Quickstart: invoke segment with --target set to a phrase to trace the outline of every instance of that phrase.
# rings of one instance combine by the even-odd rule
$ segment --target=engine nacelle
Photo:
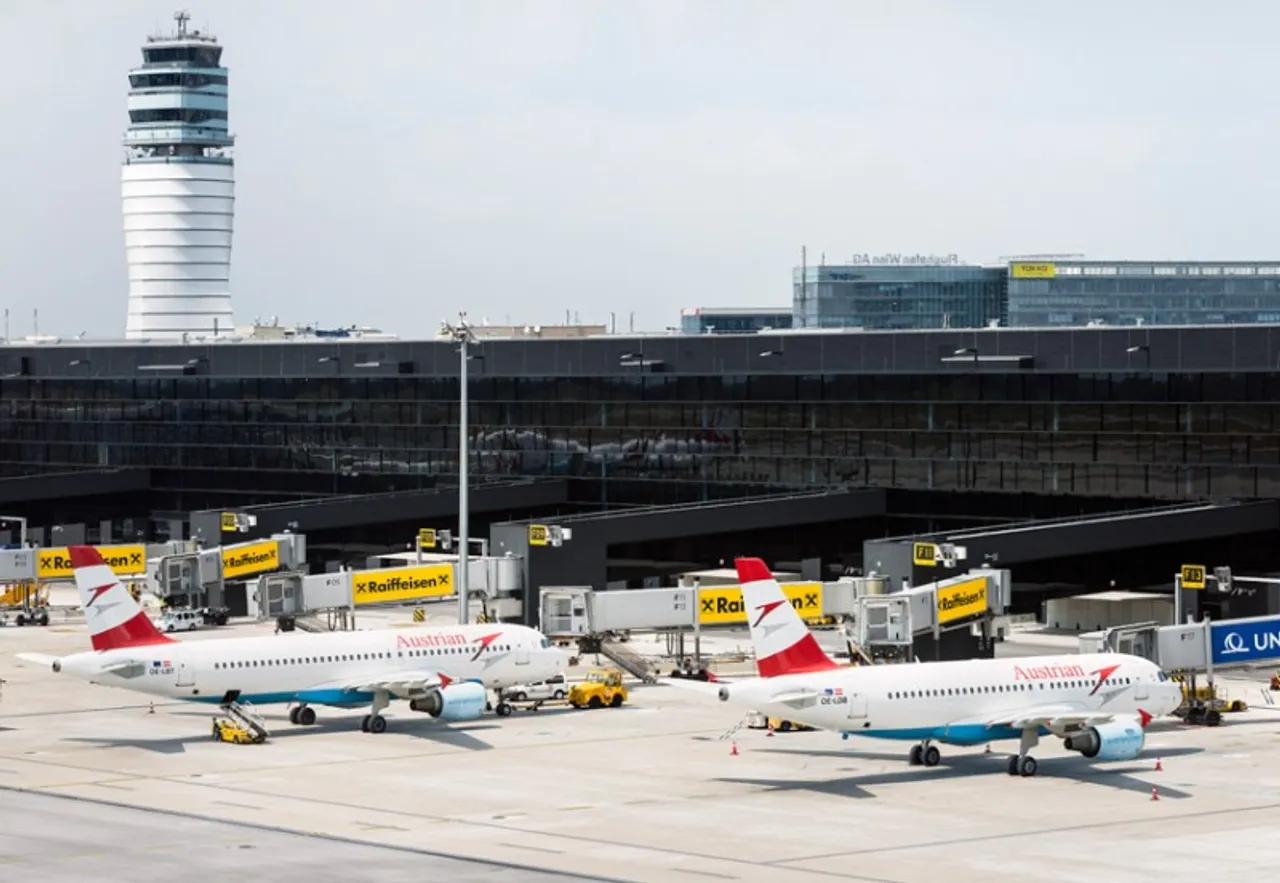
[[[1065,739],[1063,744],[1067,749],[1080,752],[1083,756],[1104,761],[1129,760],[1138,756],[1145,744],[1145,730],[1135,718],[1130,721],[1118,720],[1094,727],[1090,727]]]
[[[479,719],[484,712],[487,702],[487,691],[481,684],[473,682],[463,682],[449,685],[440,690],[433,690],[425,696],[410,701],[410,708],[414,711],[426,713],[435,718],[447,721],[465,721]]]

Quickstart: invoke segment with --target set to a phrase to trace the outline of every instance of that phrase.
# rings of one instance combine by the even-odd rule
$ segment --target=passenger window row
[[[219,670],[236,668],[309,665],[339,662],[348,662],[378,659],[402,658],[406,656],[415,657],[457,655],[474,652],[474,648],[465,646],[450,647],[390,652],[381,652],[342,654],[308,657],[295,657],[259,660],[241,660],[215,663],[214,668]],[[491,645],[481,650],[482,654],[489,654],[499,651],[510,651],[511,645]]]
[[[1010,684],[971,686],[955,688],[936,688],[920,690],[896,691],[888,694],[887,699],[894,700],[1000,693],[1030,692],[1035,690],[1034,684],[1022,682]],[[1047,688],[1058,689],[1093,689],[1096,682],[1081,680],[1069,680],[1065,681],[1039,682],[1040,691]],[[1102,682],[1102,686],[1110,686],[1127,685],[1133,682],[1133,678],[1108,678]]]

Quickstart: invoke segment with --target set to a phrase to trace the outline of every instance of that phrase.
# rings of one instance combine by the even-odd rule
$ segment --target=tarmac
[[[49,628],[0,628],[0,813],[0,878],[65,879],[222,881],[228,871],[264,871],[276,880],[425,879],[520,881],[610,879],[651,883],[836,880],[935,883],[943,866],[949,883],[1003,879],[1145,883],[1271,875],[1280,862],[1279,710],[1267,703],[1266,685],[1250,678],[1227,681],[1228,693],[1252,704],[1213,729],[1160,720],[1151,726],[1144,755],[1131,762],[1094,764],[1046,739],[1037,752],[1041,774],[1026,780],[1004,773],[1009,743],[966,749],[943,746],[943,764],[931,769],[907,766],[908,745],[873,740],[844,742],[828,732],[729,731],[739,720],[712,697],[663,685],[635,686],[626,707],[588,711],[551,709],[444,725],[393,703],[385,735],[360,733],[361,711],[318,710],[320,723],[308,728],[289,725],[284,707],[264,709],[274,735],[263,745],[229,745],[209,739],[209,710],[179,703],[149,705],[144,697],[114,688],[87,685],[13,658],[19,652],[63,654],[88,648],[82,624],[59,617]],[[272,631],[271,626],[232,627],[194,634],[189,640]],[[1060,653],[1070,641],[1029,637]]]

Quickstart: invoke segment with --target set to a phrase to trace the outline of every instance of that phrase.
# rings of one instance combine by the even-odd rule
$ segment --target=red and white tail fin
[[[175,641],[159,631],[105,562],[98,551],[92,546],[74,545],[68,549],[83,610],[85,614],[93,648],[97,651],[171,643]]]
[[[735,561],[755,652],[758,674],[763,677],[831,670],[839,667],[822,649],[781,589],[764,562],[757,558],[740,558]]]

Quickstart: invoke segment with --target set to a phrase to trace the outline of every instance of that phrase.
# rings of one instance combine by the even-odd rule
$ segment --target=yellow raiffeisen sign
[[[445,597],[453,594],[454,564],[442,564],[380,569],[352,573],[352,585],[353,601],[355,605],[393,602],[434,597]]]
[[[221,554],[223,579],[228,579],[261,573],[278,569],[280,565],[279,541],[271,540],[240,546],[223,548]]]
[[[1056,278],[1056,265],[1052,263],[1026,262],[1016,262],[1011,265],[1012,277],[1017,278]]]
[[[146,573],[145,545],[141,544],[128,544],[126,545],[98,545],[94,547],[116,575],[132,575]],[[68,549],[64,547],[37,550],[37,578],[44,579],[74,576]]]
[[[713,625],[746,623],[747,618],[740,586],[727,586],[699,589],[699,624]],[[780,585],[782,590],[802,618],[822,617],[822,582],[805,582]]]
[[[980,614],[988,609],[988,577],[978,577],[937,590],[937,617],[939,625]]]

